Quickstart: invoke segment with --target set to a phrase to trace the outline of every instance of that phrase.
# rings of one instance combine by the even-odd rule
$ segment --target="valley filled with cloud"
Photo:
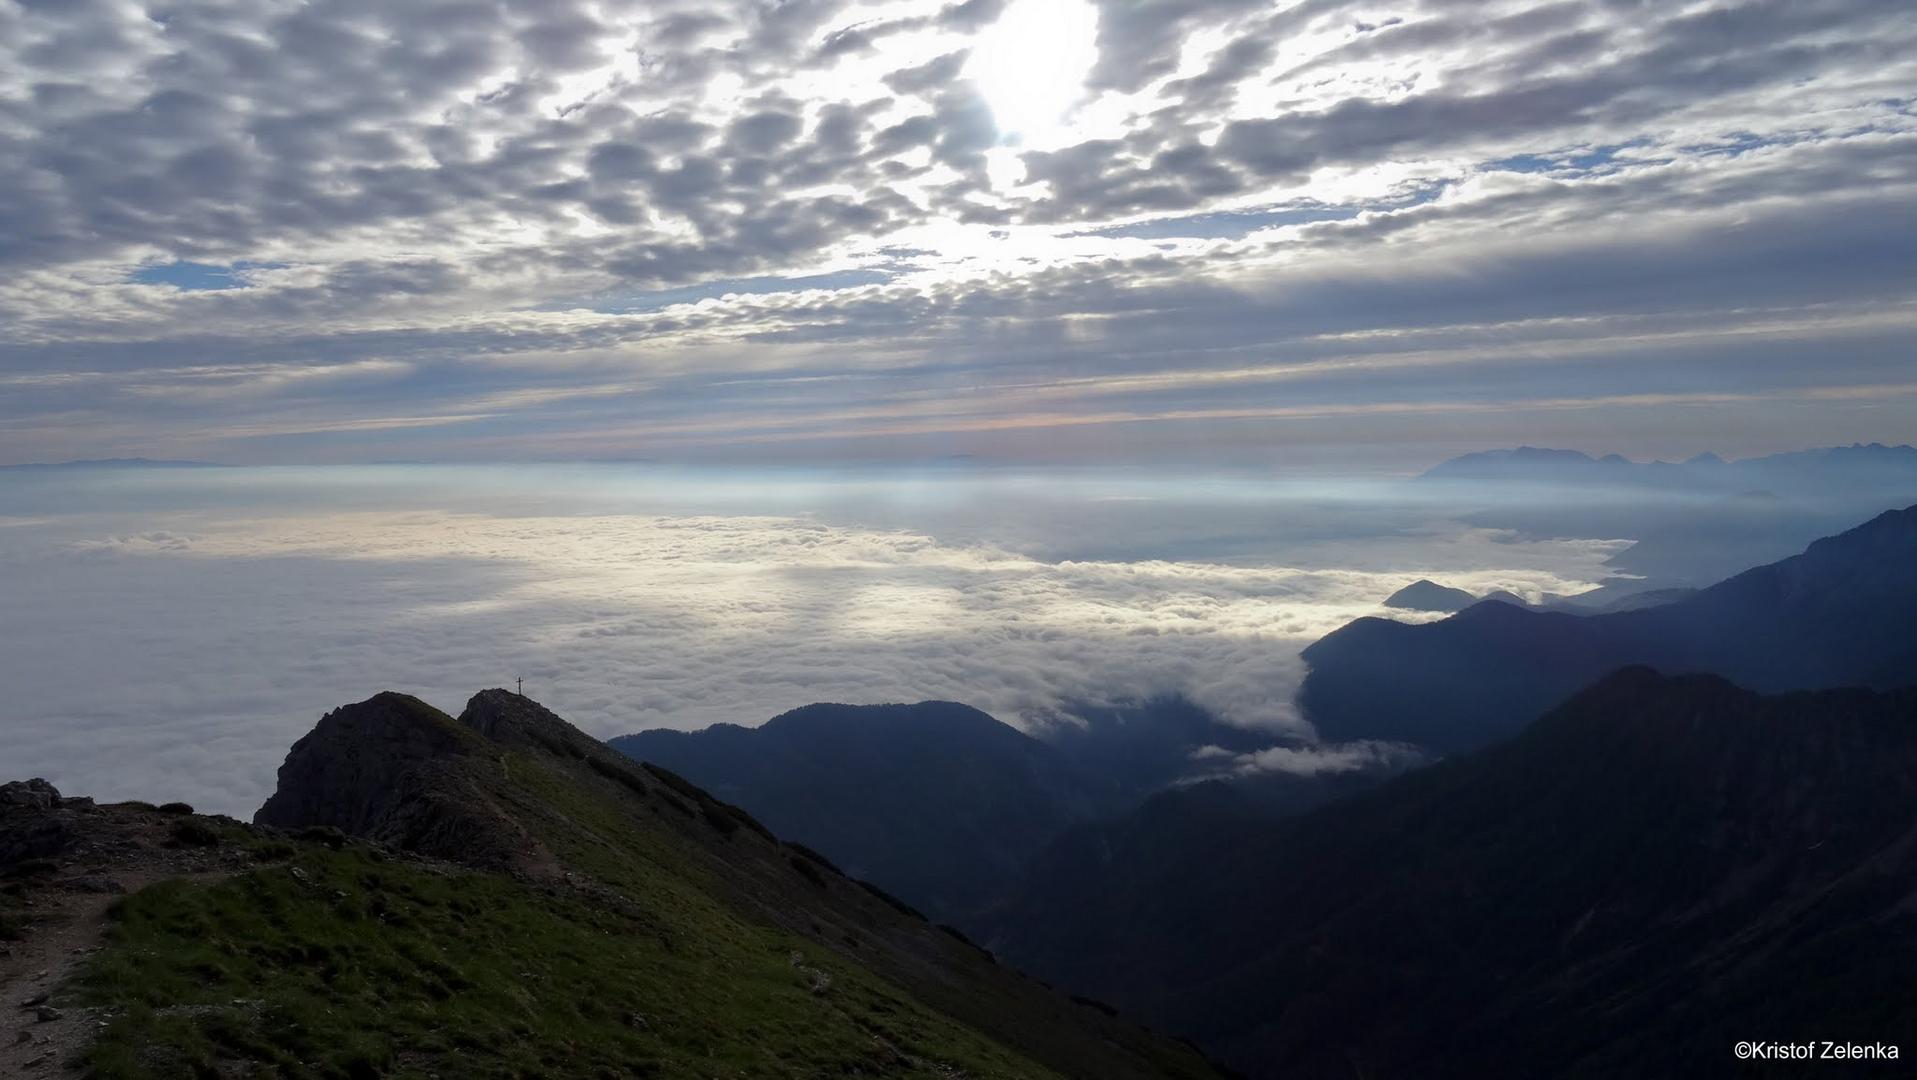
[[[267,793],[284,750],[322,711],[390,687],[456,711],[473,691],[526,677],[526,692],[601,737],[647,728],[758,722],[808,702],[964,701],[1020,726],[1046,722],[1063,708],[1182,695],[1233,723],[1310,737],[1293,706],[1301,648],[1426,573],[1477,591],[1573,592],[1606,575],[1601,561],[1622,542],[1540,541],[1454,523],[1360,484],[1289,484],[1268,478],[997,475],[819,477],[761,472],[692,473],[609,466],[543,470],[378,468],[88,471],[16,486],[0,528],[0,566],[20,628],[0,662],[9,695],[0,759],[103,796],[173,794],[228,813],[246,814]],[[1303,749],[1229,767],[1297,771],[1371,760],[1388,750],[1355,746],[1319,760]]]

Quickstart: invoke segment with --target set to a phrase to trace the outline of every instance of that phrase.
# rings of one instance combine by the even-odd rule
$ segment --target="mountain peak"
[[[500,746],[541,749],[569,757],[587,757],[600,747],[598,742],[531,698],[503,688],[491,688],[472,695],[457,722]]]
[[[1399,609],[1438,612],[1453,612],[1461,610],[1477,602],[1477,597],[1465,590],[1444,586],[1428,579],[1419,579],[1395,592],[1385,599],[1384,606]]]
[[[277,788],[255,815],[256,824],[288,828],[323,825],[421,852],[489,867],[530,869],[551,864],[549,858],[466,781],[471,762],[493,760],[496,750],[476,725],[464,724],[411,695],[388,691],[327,713],[312,730],[293,745],[279,771]]]

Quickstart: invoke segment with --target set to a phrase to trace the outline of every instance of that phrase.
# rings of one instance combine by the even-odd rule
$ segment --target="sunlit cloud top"
[[[1903,3],[1844,0],[1691,4],[1113,0],[454,0],[447,2],[0,2],[0,460],[142,455],[241,461],[617,457],[886,460],[935,458],[1280,460],[1308,456],[1415,462],[1470,446],[1539,440],[1649,457],[1910,437],[1917,411],[1909,345],[1917,316],[1917,28]]]

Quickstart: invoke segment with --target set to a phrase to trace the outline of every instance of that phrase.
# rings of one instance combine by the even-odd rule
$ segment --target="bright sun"
[[[1097,57],[1097,11],[1087,0],[1014,0],[998,21],[979,34],[964,73],[976,84],[991,109],[1002,138],[1028,145],[1048,143],[1065,133],[1067,113],[1082,97],[1085,79]]]

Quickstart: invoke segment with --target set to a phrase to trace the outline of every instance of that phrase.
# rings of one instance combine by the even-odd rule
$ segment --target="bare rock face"
[[[41,809],[58,809],[62,801],[60,794],[54,786],[42,778],[34,778],[29,780],[8,782],[0,785],[0,806],[20,806]]]
[[[387,691],[370,699],[329,712],[312,731],[295,743],[278,773],[278,789],[255,815],[255,823],[286,828],[325,824],[351,834],[363,834],[387,820],[409,789],[411,775],[428,763],[473,752],[475,743],[439,712],[415,698]]]
[[[426,703],[404,694],[384,692],[366,701],[336,709],[293,746],[279,772],[278,789],[255,815],[255,824],[291,829],[326,826],[417,852],[500,869],[521,868],[545,862],[521,828],[489,800],[475,778],[478,770],[501,770],[497,746]]]
[[[530,698],[504,689],[488,689],[473,695],[457,722],[498,746],[540,750],[563,757],[578,758],[605,756],[604,746]]]

